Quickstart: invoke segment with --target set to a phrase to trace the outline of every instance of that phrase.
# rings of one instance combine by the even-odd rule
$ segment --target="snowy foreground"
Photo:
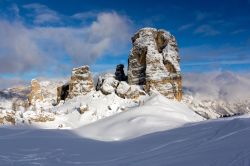
[[[250,166],[250,117],[246,115],[238,117],[224,119],[203,121],[204,119],[192,111],[184,104],[174,101],[169,100],[160,95],[154,95],[142,104],[108,117],[86,125],[80,125],[81,119],[72,112],[65,117],[58,118],[54,121],[40,124],[9,126],[0,127],[0,165],[49,165],[53,166],[70,165],[87,165],[114,166],[121,165],[126,166],[130,165],[147,166],[166,166],[170,165],[177,166],[187,165],[194,166]],[[56,126],[62,123],[72,129],[44,129],[50,126]]]
[[[83,165],[118,166],[116,165],[159,166],[157,165],[166,166],[170,165],[177,166],[182,166],[186,165],[195,166],[250,166],[250,121],[249,117],[239,117],[234,119],[214,120],[204,121],[186,125],[181,127],[138,137],[134,139],[119,141],[107,142],[94,140],[81,137],[70,130],[55,130],[33,129],[14,129],[0,128],[0,165]],[[117,124],[113,124],[112,130],[119,131],[123,131],[122,136],[125,132],[134,131],[132,126],[120,128],[116,128]],[[138,128],[139,124],[134,123],[134,127]]]

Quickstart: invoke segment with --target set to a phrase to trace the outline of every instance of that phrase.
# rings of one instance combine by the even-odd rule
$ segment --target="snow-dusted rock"
[[[106,73],[106,74],[99,76],[96,88],[96,90],[101,90],[102,93],[106,95],[110,94],[114,92],[115,92],[116,89],[119,83],[119,81],[115,79],[115,75],[110,73]]]
[[[3,124],[10,124],[15,125],[16,121],[15,116],[15,111],[11,110],[7,110],[1,111],[0,109],[0,125]]]
[[[81,107],[79,108],[80,114],[82,114],[87,111],[89,110],[87,103],[86,105],[79,106]]]
[[[129,99],[136,99],[140,97],[142,95],[146,95],[146,93],[137,85],[129,85],[127,82],[123,81],[117,81],[119,80],[115,79],[115,75],[110,73],[106,73],[106,74],[99,76],[97,84],[96,89],[101,91],[103,94],[107,95],[112,93],[116,93],[119,97]]]
[[[25,112],[24,112],[22,116],[23,116],[24,119],[30,123],[35,122],[43,122],[54,121],[55,119],[55,115],[53,113],[47,112],[42,112],[36,111],[38,112],[31,111],[27,111]]]
[[[154,28],[143,28],[136,33],[132,39],[133,47],[131,50],[128,63],[128,83],[134,85],[145,85],[145,91],[156,90],[165,96],[172,99],[175,98],[180,101],[182,97],[182,81],[180,71],[179,60],[180,60],[179,56],[177,43],[175,37],[168,32],[164,30],[158,30]]]
[[[119,97],[123,98],[134,99],[138,98],[142,95],[146,95],[144,91],[139,88],[141,87],[134,85],[130,85],[125,82],[126,81],[121,81],[118,86],[116,90],[116,93]]]
[[[104,80],[110,77],[116,78],[115,77],[115,75],[111,73],[104,73],[106,74],[101,74],[98,78],[96,88],[97,92],[99,90],[101,90],[101,86],[103,85]]]
[[[32,105],[36,103],[36,101],[42,101],[44,97],[43,96],[40,83],[35,79],[32,79],[31,82],[31,91],[29,95],[28,96],[29,103]]]
[[[116,89],[118,85],[119,81],[117,80],[113,77],[109,77],[105,79],[101,87],[101,91],[105,94],[110,94],[114,92],[115,92]]]
[[[82,66],[78,68],[73,68],[72,73],[71,79],[69,83],[69,97],[72,98],[79,95],[85,95],[91,91],[95,90],[94,89],[94,82],[90,71],[89,70],[89,66]]]

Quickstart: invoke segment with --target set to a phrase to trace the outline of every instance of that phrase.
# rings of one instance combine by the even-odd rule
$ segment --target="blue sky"
[[[131,46],[131,36],[139,29],[143,27],[153,27],[166,29],[176,36],[178,44],[180,48],[181,68],[184,73],[191,72],[227,71],[240,72],[248,72],[250,68],[250,0],[226,0],[216,1],[212,0],[202,1],[170,1],[128,0],[124,1],[108,0],[104,1],[96,0],[76,0],[72,1],[66,0],[40,0],[36,1],[20,0],[16,1],[8,0],[0,0],[0,81],[10,79],[14,80],[23,79],[29,80],[33,77],[45,77],[66,76],[70,75],[71,67],[89,64],[93,72],[101,72],[115,68],[115,64],[122,63],[127,64],[127,60]]]

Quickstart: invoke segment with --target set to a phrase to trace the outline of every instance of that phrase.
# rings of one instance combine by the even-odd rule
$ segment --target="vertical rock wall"
[[[130,52],[128,63],[128,83],[138,85],[145,85],[144,88],[146,92],[148,92],[153,89],[158,91],[165,96],[171,99],[181,100],[182,96],[182,80],[181,76],[179,63],[180,59],[179,56],[177,43],[175,37],[168,32],[164,30],[158,30],[154,28],[143,28],[136,33],[132,38],[132,42],[133,46]]]
[[[36,79],[32,79],[31,82],[31,91],[28,96],[28,100],[30,105],[32,105],[36,103],[36,101],[42,101],[44,97],[43,96],[40,84]]]

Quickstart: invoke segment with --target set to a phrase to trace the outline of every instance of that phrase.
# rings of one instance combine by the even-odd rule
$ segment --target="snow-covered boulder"
[[[177,43],[175,37],[167,31],[163,30],[158,30],[154,28],[143,28],[136,33],[132,38],[132,42],[133,46],[130,53],[128,64],[128,83],[132,85],[145,85],[145,91],[148,92],[151,90],[156,90],[165,96],[171,99],[175,98],[180,101],[182,97],[182,81],[180,71],[179,60],[180,60],[179,56]]]
[[[116,89],[119,83],[119,81],[115,79],[115,75],[110,73],[105,73],[107,74],[104,74],[100,76],[99,76],[96,88],[96,90],[101,90],[102,93],[106,95],[110,94],[114,92],[115,92]]]
[[[120,97],[125,99],[137,99],[142,95],[146,95],[145,91],[144,91],[137,85],[130,85],[125,81],[118,81],[115,76],[115,75],[110,73],[106,73],[106,74],[99,76],[97,84],[96,89],[101,91],[104,95],[108,95],[109,94],[114,93]]]
[[[116,94],[120,97],[123,98],[134,99],[138,98],[142,95],[146,95],[146,93],[142,90],[141,90],[139,86],[134,85],[130,85],[125,82],[126,81],[121,81],[118,86],[116,90]]]
[[[71,79],[69,83],[69,97],[72,98],[79,95],[85,95],[91,91],[95,90],[94,89],[94,82],[91,73],[89,69],[89,66],[85,65],[78,68],[73,68],[72,73]]]

